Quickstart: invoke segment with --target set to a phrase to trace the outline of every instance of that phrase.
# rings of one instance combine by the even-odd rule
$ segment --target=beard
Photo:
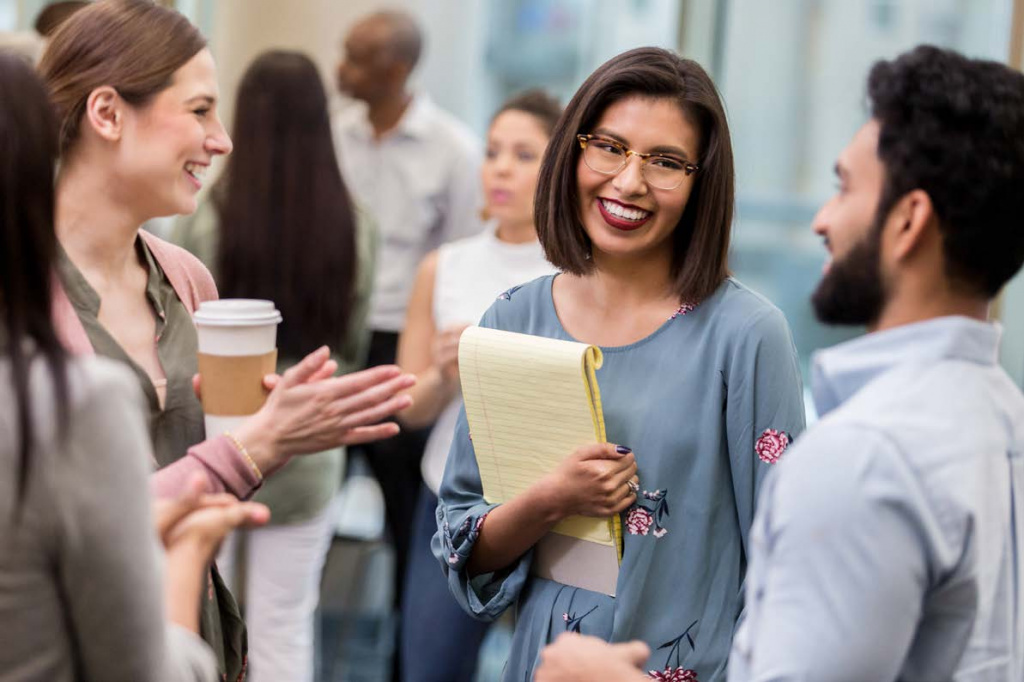
[[[879,319],[885,303],[885,289],[880,268],[881,221],[877,218],[866,236],[857,243],[842,260],[835,260],[812,294],[811,301],[817,318],[824,324],[869,326]]]

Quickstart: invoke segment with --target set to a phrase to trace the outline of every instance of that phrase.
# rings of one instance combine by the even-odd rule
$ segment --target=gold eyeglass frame
[[[681,186],[685,179],[700,170],[700,166],[686,161],[662,154],[637,152],[614,140],[599,135],[587,134],[578,134],[576,137],[583,151],[583,158],[588,167],[595,172],[606,175],[616,175],[627,165],[630,155],[638,157],[641,163],[641,169],[645,182],[651,183],[644,172],[649,158],[665,158],[677,163],[682,163],[684,175],[674,187],[653,187],[668,191],[674,190]],[[613,171],[604,171],[593,168],[586,160],[586,150],[589,143],[593,140],[597,140],[623,150],[623,159],[621,165]]]

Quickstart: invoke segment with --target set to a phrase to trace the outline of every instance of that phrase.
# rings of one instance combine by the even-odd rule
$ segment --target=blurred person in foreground
[[[533,204],[543,152],[562,110],[557,101],[541,91],[533,89],[505,101],[491,121],[481,176],[486,202],[484,212],[491,221],[480,234],[446,244],[427,255],[420,266],[408,308],[407,321],[399,342],[398,364],[418,377],[416,386],[409,390],[414,404],[398,415],[402,424],[415,429],[434,422],[421,466],[422,478],[402,602],[401,645],[403,679],[409,682],[471,682],[479,649],[488,625],[465,614],[453,599],[429,547],[436,528],[437,495],[462,402],[458,369],[458,340],[467,325],[476,323],[494,300],[512,287],[554,272],[537,238]],[[438,620],[437,627],[423,627],[431,617]]]
[[[812,385],[821,421],[798,442],[764,488],[751,539],[753,553],[747,583],[747,609],[730,657],[729,679],[746,682],[903,680],[1018,681],[1024,678],[1024,505],[1024,395],[998,364],[1000,326],[988,320],[991,302],[1024,263],[1024,75],[1008,67],[925,46],[874,66],[867,81],[871,115],[835,163],[839,191],[817,214],[812,229],[823,238],[830,257],[811,302],[823,323],[868,326],[868,335],[816,354]],[[602,679],[619,682],[644,679],[630,650],[567,637],[545,651],[537,682]]]
[[[223,296],[273,300],[287,322],[279,331],[279,372],[283,372],[300,360],[306,349],[328,343],[335,351],[332,356],[343,374],[363,368],[368,338],[365,320],[373,274],[376,232],[366,213],[356,208],[340,173],[333,145],[325,90],[315,64],[303,53],[271,50],[257,57],[244,74],[237,95],[233,138],[236,148],[207,199],[180,225],[174,240],[200,258],[211,270]],[[271,526],[231,536],[217,562],[229,586],[235,589],[238,563],[244,565],[246,618],[250,643],[250,677],[254,682],[279,680],[312,681],[314,668],[314,614],[319,598],[320,578],[332,534],[328,505],[339,487],[345,449],[335,448],[289,462],[252,497],[272,509]]]
[[[54,166],[57,156],[57,123],[44,88],[28,65],[14,56],[0,54],[0,404],[11,407],[0,414],[0,642],[0,680],[218,680],[214,655],[198,636],[200,595],[207,589],[207,567],[222,537],[234,527],[267,522],[267,511],[262,505],[240,502],[231,495],[200,495],[201,479],[189,481],[181,496],[152,505],[146,488],[151,452],[140,391],[128,369],[104,358],[71,358],[62,346],[51,319],[51,274],[58,247],[54,231]]]

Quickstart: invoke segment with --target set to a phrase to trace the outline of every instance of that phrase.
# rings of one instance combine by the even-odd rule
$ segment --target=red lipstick
[[[607,211],[603,204],[604,199],[597,199],[597,205],[599,210],[606,223],[619,230],[626,231],[633,231],[641,227],[652,218],[654,214],[649,211],[647,216],[640,220],[627,220],[614,215]],[[613,202],[625,207],[632,208],[638,208],[617,202]]]

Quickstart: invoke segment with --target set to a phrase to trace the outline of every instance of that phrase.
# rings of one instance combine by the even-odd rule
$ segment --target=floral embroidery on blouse
[[[684,303],[668,318],[671,320],[684,316],[696,308],[696,304],[690,303]]]
[[[674,669],[666,667],[664,671],[649,671],[649,677],[660,682],[699,682],[697,675],[692,669],[686,669],[679,667]]]
[[[497,300],[503,300],[507,301],[511,299],[512,295],[522,287],[522,285],[516,285],[499,295]]]
[[[660,671],[654,670],[649,670],[648,677],[659,682],[699,682],[696,672],[681,666],[681,654],[682,642],[686,641],[691,651],[695,650],[695,642],[691,633],[698,621],[695,620],[680,636],[661,645],[657,650],[669,649],[664,669]]]
[[[638,501],[630,510],[626,518],[626,527],[629,534],[645,536],[653,529],[654,538],[660,538],[667,534],[668,530],[664,525],[665,518],[669,516],[669,509],[666,497],[668,491],[659,489],[652,492],[643,491],[643,501]]]
[[[237,678],[236,677],[236,682],[245,682],[247,675],[247,655],[243,655],[241,670]]]
[[[773,464],[777,462],[779,458],[786,449],[792,440],[788,433],[772,429],[766,429],[757,440],[754,447],[756,453],[761,460],[769,464]]]
[[[579,616],[567,612],[562,614],[563,621],[565,622],[565,631],[568,632],[581,633],[581,625],[583,620],[592,613],[597,610],[598,606],[595,606],[585,613]]]
[[[458,569],[466,558],[457,551],[455,546],[457,540],[459,545],[474,545],[479,536],[479,532],[489,512],[477,518],[470,516],[465,519],[453,537],[447,519],[444,520],[442,528],[444,549],[447,553],[447,562],[452,567]]]

